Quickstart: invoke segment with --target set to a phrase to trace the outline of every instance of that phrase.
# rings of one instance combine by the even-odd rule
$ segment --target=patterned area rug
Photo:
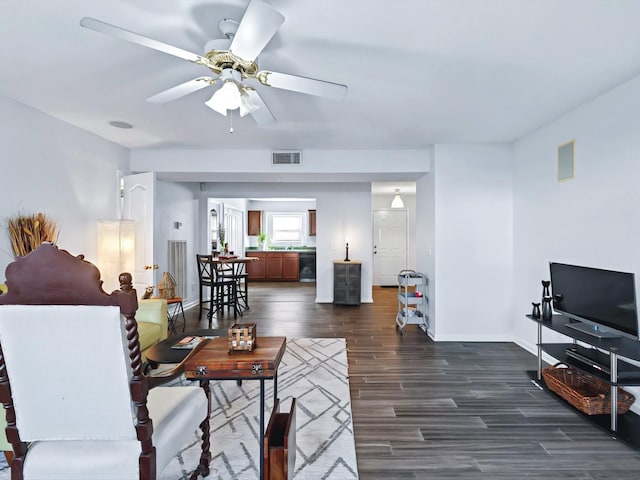
[[[308,338],[304,339],[290,339],[278,371],[278,392],[281,402],[281,412],[289,411],[291,399],[296,397],[296,457],[295,480],[339,479],[343,480],[358,479],[351,413],[346,346],[345,339]],[[212,464],[209,479],[240,480],[255,480],[259,478],[259,381],[246,381],[239,387],[234,380],[211,382],[212,398],[211,435]],[[200,444],[195,435],[193,442],[178,454],[159,476],[161,480],[188,479],[199,458]],[[273,404],[272,382],[266,381],[266,400],[265,425],[268,420]],[[5,465],[0,466],[0,480],[9,479],[9,473]]]

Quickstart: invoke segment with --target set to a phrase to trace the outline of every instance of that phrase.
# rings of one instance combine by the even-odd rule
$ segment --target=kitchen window
[[[303,238],[304,213],[267,213],[267,220],[269,233],[272,245],[280,246],[297,245],[303,245]]]

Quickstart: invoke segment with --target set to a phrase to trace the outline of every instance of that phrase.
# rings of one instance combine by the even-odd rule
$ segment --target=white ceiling
[[[208,72],[204,67],[78,26],[82,16],[90,16],[199,54],[208,39],[221,37],[216,25],[223,16],[240,19],[249,0],[54,0],[3,0],[0,4],[0,93],[126,147],[323,148],[422,148],[434,143],[508,142],[525,135],[566,112],[640,73],[640,0],[272,0],[268,2],[285,16],[285,22],[257,61],[261,68],[347,84],[350,89],[342,102],[265,87],[257,88],[277,119],[275,124],[259,128],[250,116],[234,120],[235,134],[228,134],[229,120],[203,105],[213,92],[212,87],[167,104],[150,104],[145,98]],[[114,119],[134,124],[134,129],[121,130],[107,124]]]

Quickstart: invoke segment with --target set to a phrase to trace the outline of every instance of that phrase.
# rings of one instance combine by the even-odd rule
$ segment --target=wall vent
[[[176,241],[168,240],[168,269],[174,278],[176,283],[175,292],[176,296],[182,297],[186,297],[187,271],[187,241]]]
[[[272,165],[301,165],[301,151],[273,151],[272,154]]]

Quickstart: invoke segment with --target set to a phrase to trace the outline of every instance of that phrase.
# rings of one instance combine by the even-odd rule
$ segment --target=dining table
[[[240,313],[249,309],[248,284],[248,279],[247,264],[253,262],[261,260],[257,257],[253,257],[230,255],[219,255],[212,258],[212,262],[221,276],[234,279],[236,281],[237,295],[237,302]]]

